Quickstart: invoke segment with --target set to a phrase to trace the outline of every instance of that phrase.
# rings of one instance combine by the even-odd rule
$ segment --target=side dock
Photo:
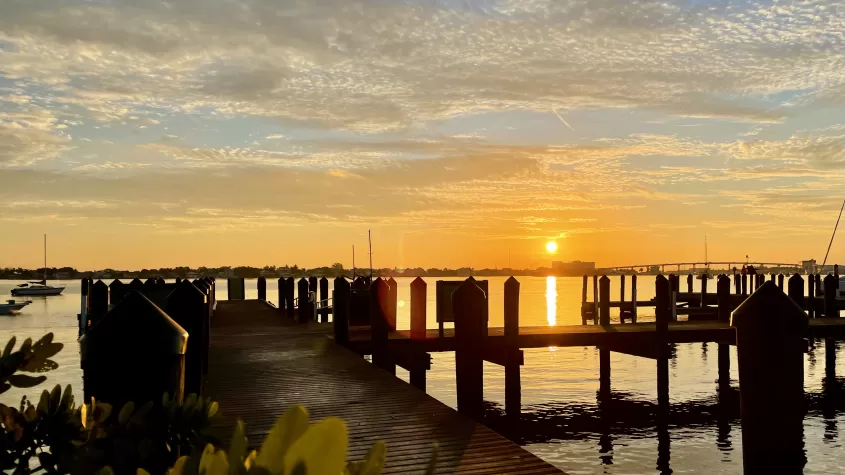
[[[308,408],[312,421],[336,415],[348,423],[350,442],[350,459],[355,460],[363,457],[374,441],[385,440],[388,454],[384,473],[424,473],[434,442],[439,445],[437,473],[491,474],[496,473],[530,474],[561,473],[557,469],[491,430],[446,406],[432,397],[383,371],[327,338],[332,326],[311,321],[306,324],[298,324],[281,316],[279,310],[260,300],[218,301],[211,328],[208,372],[204,393],[220,403],[223,420],[213,429],[220,438],[228,440],[236,418],[244,419],[251,445],[258,446],[283,410],[293,404],[303,404]]]

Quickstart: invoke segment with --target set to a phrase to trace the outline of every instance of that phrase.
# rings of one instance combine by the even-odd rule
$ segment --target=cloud
[[[817,95],[835,95],[845,82],[842,15],[829,14],[837,5],[754,3],[743,9],[723,4],[692,6],[679,2],[595,0],[503,2],[480,9],[370,0],[347,2],[180,0],[169,2],[142,0],[89,3],[9,0],[0,5],[0,40],[15,47],[0,53],[0,69],[6,76],[61,86],[58,100],[83,107],[100,120],[118,120],[141,106],[161,106],[190,113],[207,107],[226,115],[254,115],[318,126],[372,132],[407,128],[413,124],[484,110],[529,109],[540,111],[602,107],[646,107],[688,117],[726,118],[753,122],[779,122],[790,113],[789,107],[760,106],[758,100],[783,91],[812,91]]]

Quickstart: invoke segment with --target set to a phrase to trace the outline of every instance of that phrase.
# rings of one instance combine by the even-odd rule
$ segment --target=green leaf
[[[16,342],[16,337],[12,336],[5,347],[5,348],[2,354],[2,358],[4,358],[10,355],[13,349]]]
[[[245,457],[248,446],[248,442],[245,433],[244,425],[243,421],[239,419],[236,423],[233,433],[228,453],[228,464],[230,468],[232,468],[245,465],[244,464]]]
[[[37,358],[33,358],[28,360],[25,365],[20,369],[23,371],[37,373],[41,373],[46,372],[57,369],[60,366],[55,361],[47,359],[42,360]]]
[[[87,404],[83,404],[80,408],[80,420],[83,428],[88,428],[88,415],[89,407]]]
[[[360,475],[380,475],[386,460],[386,444],[382,441],[376,441],[368,452],[358,473]]]
[[[112,406],[107,403],[100,402],[96,406],[94,413],[95,420],[101,423],[105,421],[108,418],[112,411]]]
[[[219,404],[215,401],[216,402],[212,402],[208,405],[206,413],[208,418],[210,418],[214,417],[217,413],[218,412]]]
[[[41,395],[41,397],[36,409],[37,412],[42,415],[46,415],[49,410],[49,406],[50,396],[48,392],[44,390]]]
[[[153,405],[152,401],[149,401],[143,405],[135,412],[130,421],[131,423],[141,425],[144,421],[144,419],[148,412],[152,409]]]
[[[31,351],[32,342],[31,338],[27,338],[21,346],[19,350],[19,352],[23,353],[25,355],[29,354]]]
[[[128,401],[122,408],[119,413],[118,417],[118,421],[120,424],[124,424],[128,421],[134,410],[134,402]]]
[[[14,374],[8,378],[8,382],[13,386],[20,388],[31,388],[36,386],[46,381],[47,377],[43,376],[34,377],[22,374]]]
[[[53,389],[50,394],[49,408],[51,409],[51,412],[55,412],[58,410],[61,400],[61,386],[57,384]]]
[[[300,462],[304,463],[307,473],[316,474],[341,474],[345,467],[348,447],[348,436],[346,424],[339,418],[331,417],[309,427],[302,436],[295,441],[284,456],[285,473],[290,473]]]
[[[288,450],[308,429],[308,414],[306,409],[300,405],[289,407],[279,419],[271,430],[261,447],[255,462],[257,466],[267,468],[270,473],[280,473],[285,466],[284,457]],[[340,473],[339,469],[333,473]]]
[[[68,408],[73,401],[72,387],[69,383],[65,388],[60,401],[60,406],[64,408]]]

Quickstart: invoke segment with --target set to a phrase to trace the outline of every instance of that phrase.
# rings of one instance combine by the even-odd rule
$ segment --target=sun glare
[[[546,247],[547,252],[551,254],[555,253],[558,249],[558,244],[554,241],[551,241],[547,242],[545,247]]]

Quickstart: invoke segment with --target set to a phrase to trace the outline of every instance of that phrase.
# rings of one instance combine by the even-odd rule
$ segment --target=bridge
[[[742,260],[724,261],[696,262],[685,262],[663,263],[631,265],[602,267],[596,269],[597,272],[618,271],[634,271],[647,273],[656,267],[663,273],[667,270],[681,272],[682,268],[689,271],[694,272],[698,269],[704,270],[712,268],[729,269],[734,267],[741,268],[744,266],[752,266],[758,269],[802,269],[801,263],[756,262]]]

